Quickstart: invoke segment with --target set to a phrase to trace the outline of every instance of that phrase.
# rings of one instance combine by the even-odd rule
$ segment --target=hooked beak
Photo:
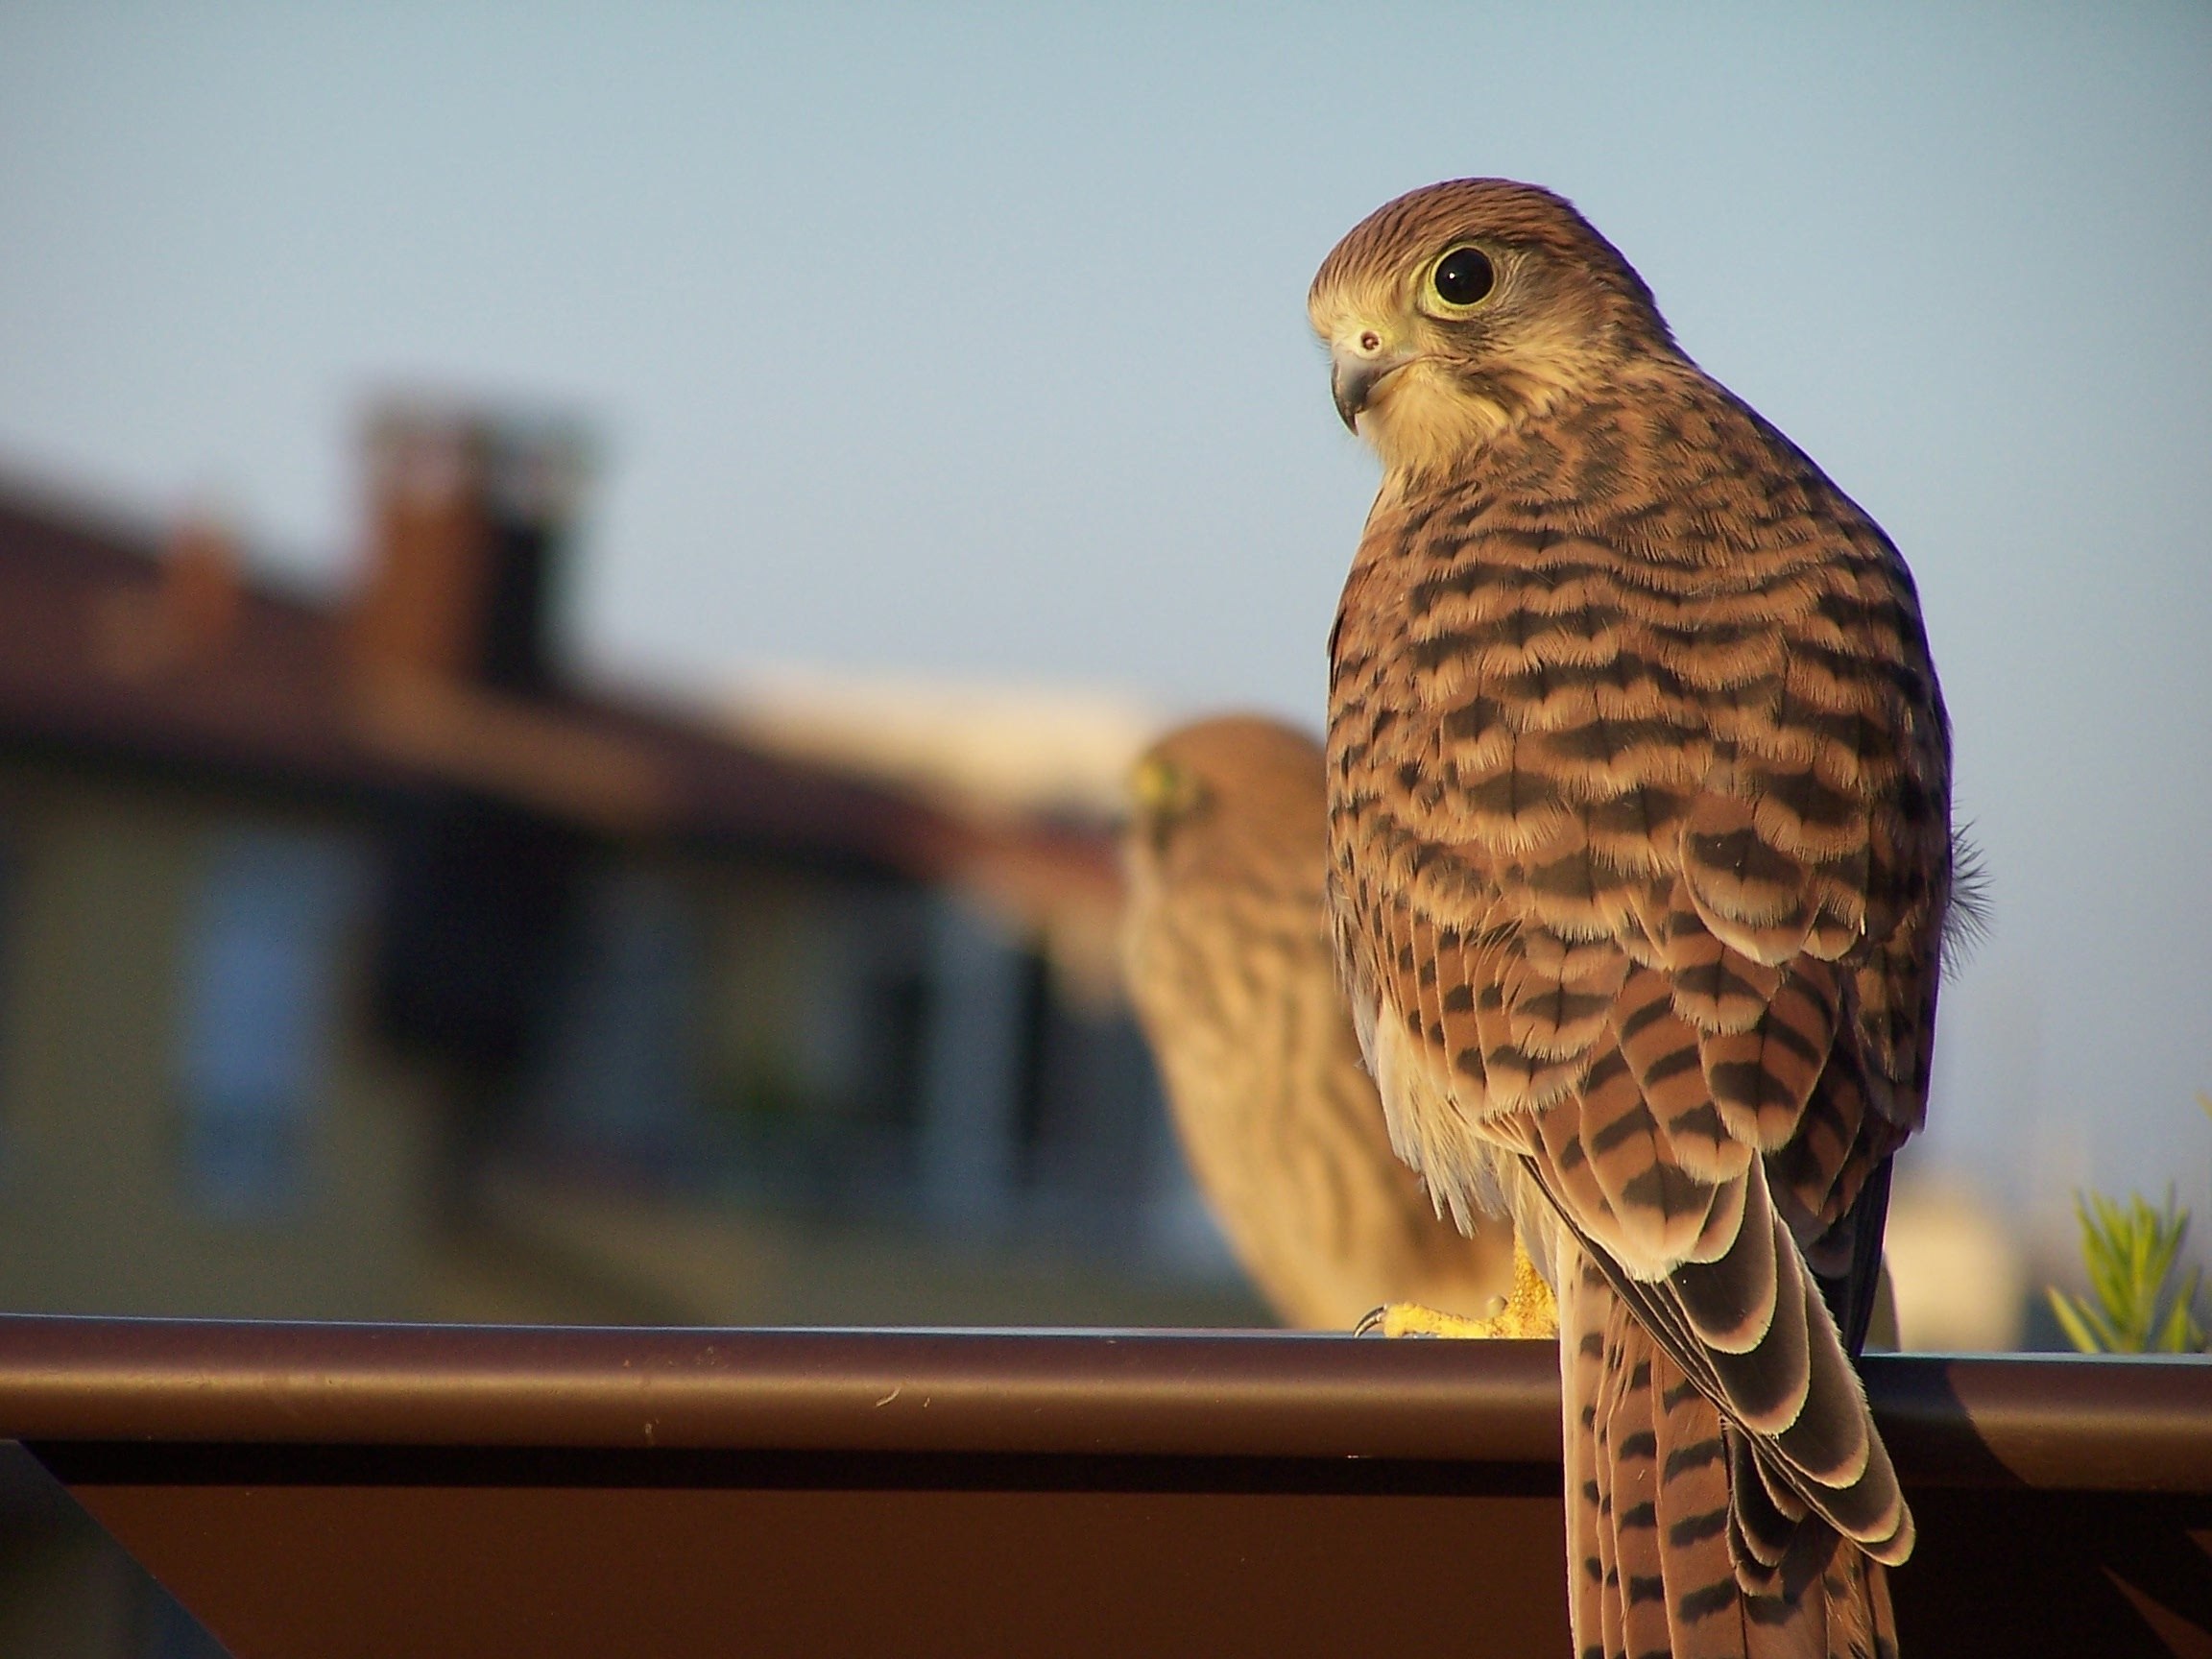
[[[1382,381],[1412,359],[1412,351],[1388,348],[1374,330],[1366,330],[1358,335],[1331,343],[1332,388],[1334,406],[1348,430],[1358,434],[1357,421]]]

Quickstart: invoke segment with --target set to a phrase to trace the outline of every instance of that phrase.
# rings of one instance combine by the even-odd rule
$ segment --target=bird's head
[[[1130,830],[1156,850],[1163,849],[1176,828],[1201,814],[1211,804],[1211,792],[1190,763],[1157,748],[1139,760],[1129,778]]]
[[[1130,807],[1122,843],[1134,869],[1189,873],[1224,860],[1235,867],[1249,867],[1283,857],[1318,856],[1326,830],[1321,750],[1310,735],[1269,717],[1233,713],[1185,726],[1164,736],[1137,762],[1128,779]]]
[[[1330,352],[1334,402],[1346,425],[1371,442],[1391,472],[1425,473],[1447,468],[1501,429],[1637,354],[1674,349],[1648,290],[1630,265],[1564,199],[1537,187],[1479,178],[1435,184],[1388,203],[1349,232],[1325,259],[1309,293],[1311,324]]]

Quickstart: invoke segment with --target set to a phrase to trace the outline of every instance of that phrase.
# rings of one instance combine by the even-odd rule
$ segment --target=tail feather
[[[1581,1247],[1647,1330],[1753,1443],[1751,1452],[1773,1490],[1772,1507],[1789,1520],[1806,1508],[1880,1559],[1893,1565],[1910,1555],[1913,1538],[1911,1519],[1834,1323],[1787,1227],[1767,1200],[1764,1174],[1756,1166],[1743,1177],[1746,1194],[1743,1227],[1727,1250],[1710,1263],[1684,1263],[1662,1282],[1634,1281],[1586,1240]],[[1764,1327],[1725,1331],[1714,1309],[1766,1309]]]
[[[1575,1634],[1576,1659],[1606,1659],[1602,1634],[1605,1570],[1603,1526],[1605,1493],[1598,1468],[1597,1403],[1606,1367],[1602,1329],[1568,1327],[1563,1320],[1561,1334],[1562,1365],[1567,1375],[1564,1392],[1563,1456],[1569,1524],[1568,1578],[1571,1626]],[[1586,1261],[1578,1265],[1583,1274],[1592,1271]]]
[[[1820,1519],[1760,1456],[1756,1438],[1726,1423],[1719,1409],[1640,1323],[1634,1309],[1588,1256],[1576,1251],[1561,1279],[1562,1356],[1568,1371],[1566,1435],[1572,1620],[1577,1659],[1895,1659],[1895,1630],[1884,1567]]]

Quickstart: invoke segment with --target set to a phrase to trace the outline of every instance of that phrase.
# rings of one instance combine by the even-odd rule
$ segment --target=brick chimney
[[[371,563],[353,615],[353,648],[364,668],[418,675],[526,696],[548,689],[556,678],[554,621],[558,569],[585,468],[585,446],[575,427],[557,422],[520,421],[419,404],[391,403],[375,411],[368,430]]]
[[[370,565],[351,617],[358,733],[374,751],[438,781],[396,806],[386,835],[373,1006],[387,1039],[445,1056],[484,1081],[483,1110],[550,1016],[580,856],[580,837],[545,799],[577,769],[558,741],[565,723],[527,703],[559,682],[554,621],[560,565],[584,472],[585,446],[574,427],[417,404],[387,403],[368,425]]]

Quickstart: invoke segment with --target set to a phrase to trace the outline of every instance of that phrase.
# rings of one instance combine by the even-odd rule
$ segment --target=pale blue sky
[[[1335,421],[1301,310],[1306,280],[1335,236],[1387,196],[1443,176],[1503,172],[1565,190],[1642,269],[1688,349],[1799,441],[1894,534],[1917,570],[1959,735],[1960,796],[1991,855],[1998,932],[1949,996],[1933,1146],[2050,1214],[2077,1177],[2205,1190],[2212,1135],[2189,1096],[2212,1082],[2212,9],[2197,6],[1627,7],[872,8],[10,5],[0,10],[0,462],[154,513],[212,497],[276,560],[328,575],[347,567],[357,530],[351,422],[365,389],[420,383],[585,412],[607,444],[574,608],[582,647],[604,666],[705,689],[757,659],[1108,683],[1177,708],[1245,701],[1318,717],[1324,634],[1374,472]]]

